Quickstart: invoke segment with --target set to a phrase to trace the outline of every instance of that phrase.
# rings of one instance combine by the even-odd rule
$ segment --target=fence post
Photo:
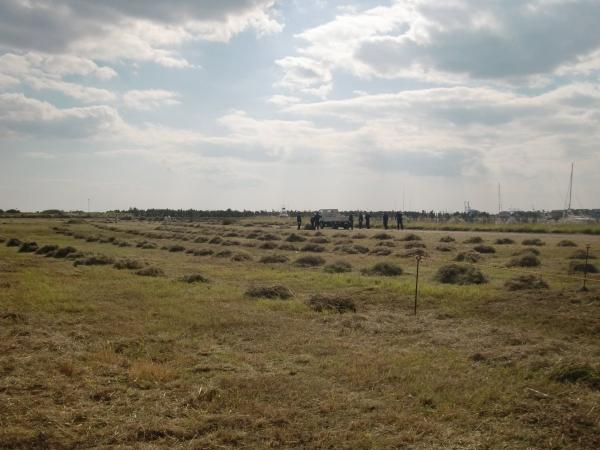
[[[586,284],[587,278],[588,266],[590,245],[588,244],[586,247],[586,254],[584,270],[583,287],[582,285],[581,291],[588,291]]]
[[[416,258],[417,263],[416,272],[415,290],[414,305],[414,314],[416,317],[417,313],[417,305],[418,295],[419,275],[419,269],[421,258],[419,254]]]

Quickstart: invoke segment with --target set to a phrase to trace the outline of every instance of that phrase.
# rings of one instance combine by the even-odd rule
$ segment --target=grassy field
[[[479,234],[483,242],[464,242],[478,236],[477,232],[355,230],[297,231],[285,220],[177,222],[118,222],[63,220],[1,219],[0,228],[0,330],[0,449],[142,448],[223,448],[600,449],[600,276],[589,275],[589,292],[580,292],[582,274],[569,272],[573,254],[590,244],[592,255],[600,256],[600,236],[491,232]],[[487,282],[468,285],[445,284],[435,279],[439,269],[451,263],[480,270]],[[77,250],[66,257],[50,247],[49,256],[6,245],[12,237],[27,242]],[[506,282],[528,273],[544,279],[548,288],[508,290]],[[515,254],[531,247],[538,251],[539,267],[515,267]],[[422,252],[418,314],[413,316],[416,258]],[[477,262],[454,263],[457,254],[480,256]],[[377,272],[376,263],[390,263],[378,268],[389,274],[399,265],[404,273],[387,277]],[[307,257],[315,266],[298,265],[297,259]],[[263,294],[250,297],[248,290],[266,288]],[[281,292],[290,298],[265,298]]]

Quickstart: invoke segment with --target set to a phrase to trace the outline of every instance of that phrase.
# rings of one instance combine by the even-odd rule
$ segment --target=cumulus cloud
[[[180,105],[179,94],[175,92],[164,90],[152,89],[150,90],[130,90],[124,94],[123,99],[125,106],[131,109],[142,110],[149,110],[167,106]]]

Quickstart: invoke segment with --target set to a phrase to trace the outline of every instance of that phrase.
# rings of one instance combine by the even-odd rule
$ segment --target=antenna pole
[[[569,212],[570,212],[572,203],[572,196],[573,176],[573,168],[574,164],[572,162],[571,169],[570,179],[569,190],[568,211]]]
[[[498,213],[500,214],[502,210],[502,206],[501,191],[501,187],[499,182],[498,184]]]

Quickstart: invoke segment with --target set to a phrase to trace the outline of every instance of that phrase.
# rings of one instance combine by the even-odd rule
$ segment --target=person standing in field
[[[387,212],[384,212],[383,215],[383,223],[384,229],[388,230],[388,225],[389,217]]]
[[[365,214],[365,218],[366,228],[369,229],[370,229],[370,218],[371,216],[369,212],[368,212],[366,213]]]
[[[399,230],[403,230],[404,229],[403,220],[403,215],[401,211],[398,211],[396,214],[397,229]]]
[[[297,214],[296,220],[297,218],[297,230],[300,230],[301,228],[302,221],[302,217],[299,211]]]
[[[358,223],[359,229],[362,229],[363,227],[363,213],[361,212],[359,212],[358,219]]]
[[[349,225],[351,230],[353,230],[353,223],[354,219],[352,211],[349,215]]]
[[[317,231],[320,227],[320,221],[321,217],[320,212],[317,211],[315,215],[315,228]]]
[[[316,216],[317,215],[313,214],[310,219],[311,225],[311,229],[315,229],[315,220]]]

